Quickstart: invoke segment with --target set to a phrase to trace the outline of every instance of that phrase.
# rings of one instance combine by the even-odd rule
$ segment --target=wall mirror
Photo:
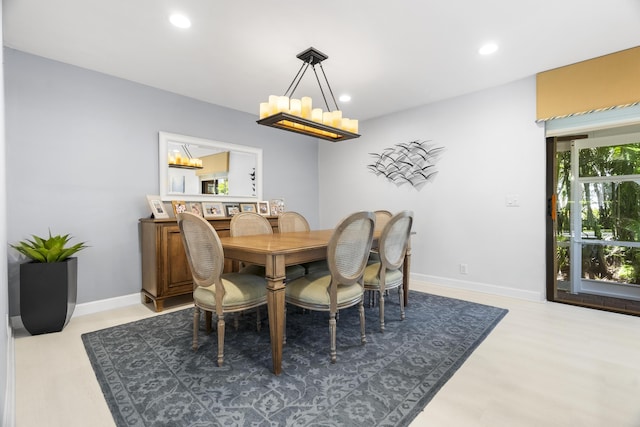
[[[262,149],[159,131],[159,177],[160,197],[164,200],[205,201],[209,200],[228,201],[254,201],[262,199]]]

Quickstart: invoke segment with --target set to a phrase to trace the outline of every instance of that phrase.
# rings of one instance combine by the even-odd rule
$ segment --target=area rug
[[[192,351],[192,308],[182,310],[85,334],[81,338],[117,426],[407,426],[507,313],[505,309],[423,293],[410,291],[405,321],[400,321],[399,306],[395,292],[385,301],[386,331],[380,333],[378,307],[366,308],[367,343],[361,346],[357,306],[340,312],[337,329],[337,364],[330,364],[328,313],[304,312],[291,307],[287,314],[287,340],[283,353],[283,373],[277,377],[272,372],[268,323],[264,318],[262,330],[257,332],[255,313],[244,313],[236,330],[231,319],[227,323],[224,367],[216,365],[216,332],[207,335],[201,330],[198,351]]]

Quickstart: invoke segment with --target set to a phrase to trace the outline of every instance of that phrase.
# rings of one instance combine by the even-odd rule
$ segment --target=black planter
[[[20,315],[25,329],[32,335],[61,331],[68,323],[74,310],[77,296],[77,258],[71,257],[62,262],[52,263],[42,263],[28,262],[20,265]]]

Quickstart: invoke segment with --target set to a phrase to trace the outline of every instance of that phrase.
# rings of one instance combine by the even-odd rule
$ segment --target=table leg
[[[282,359],[284,328],[285,305],[284,266],[284,256],[274,256],[268,258],[266,265],[267,287],[267,299],[271,346],[273,369],[274,375],[279,375],[282,370]]]
[[[403,278],[404,306],[406,307],[408,304],[409,284],[410,274],[411,252],[411,239],[409,238],[403,266]]]

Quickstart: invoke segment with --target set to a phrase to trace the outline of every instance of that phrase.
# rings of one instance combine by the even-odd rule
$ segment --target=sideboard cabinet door
[[[162,282],[163,294],[167,296],[180,295],[192,292],[193,288],[192,275],[188,263],[181,236],[179,228],[176,226],[163,227],[163,240],[167,243],[163,245],[163,264],[166,270],[163,275],[164,280]]]

